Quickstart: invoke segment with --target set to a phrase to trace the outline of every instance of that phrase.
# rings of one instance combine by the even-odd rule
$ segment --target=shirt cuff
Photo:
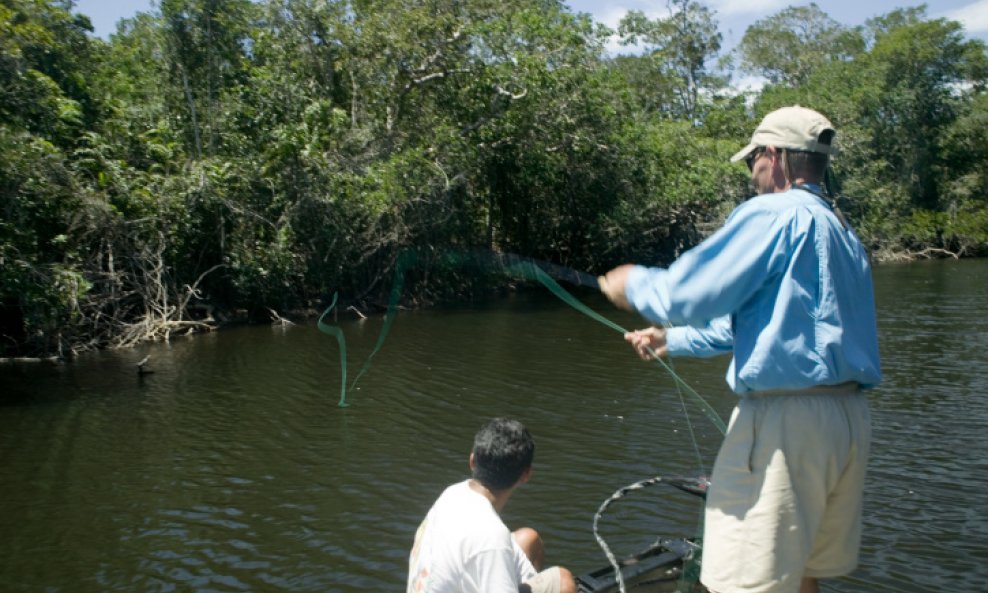
[[[692,350],[690,341],[688,337],[688,328],[683,326],[666,328],[666,345],[669,356],[683,356],[692,354]]]
[[[625,285],[625,297],[629,304],[644,317],[657,324],[667,324],[669,321],[667,317],[666,303],[659,299],[660,293],[657,287],[659,283],[661,275],[667,272],[663,269],[653,269],[637,265],[632,267],[626,278]]]

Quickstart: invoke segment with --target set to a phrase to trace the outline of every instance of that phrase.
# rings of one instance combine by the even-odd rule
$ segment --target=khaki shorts
[[[530,579],[524,582],[530,589],[531,593],[559,593],[561,588],[561,575],[559,567],[551,567],[540,572]]]
[[[558,566],[548,568],[538,573],[515,539],[512,538],[515,560],[523,585],[519,590],[528,593],[559,593],[561,586],[561,574]],[[527,585],[528,589],[523,588]]]
[[[866,397],[854,388],[835,387],[788,394],[769,394],[742,398],[733,412],[728,431],[715,463],[706,505],[701,582],[716,593],[797,593],[802,577],[826,578],[847,574],[856,567],[860,542],[863,484],[871,437],[870,416]]]

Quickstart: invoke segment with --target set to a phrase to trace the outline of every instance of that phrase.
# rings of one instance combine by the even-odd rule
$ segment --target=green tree
[[[243,83],[249,36],[255,5],[249,0],[162,0],[160,8],[164,26],[165,56],[174,91],[167,96],[184,99],[188,123],[187,129],[196,157],[215,154],[220,137],[224,131],[220,123],[221,113],[220,105],[222,93]],[[177,104],[172,108],[180,112]]]
[[[101,110],[86,81],[100,52],[97,44],[91,43],[85,32],[91,29],[88,19],[70,14],[71,2],[43,2],[36,0],[3,0],[0,4],[0,208],[0,331],[3,335],[1,349],[17,352],[56,351],[71,340],[69,323],[78,315],[80,301],[89,290],[89,282],[80,271],[79,211],[86,208],[88,197],[70,158]]]
[[[763,76],[771,83],[793,87],[805,84],[816,70],[826,63],[837,61],[847,62],[860,55],[865,50],[865,41],[861,30],[844,27],[831,18],[814,3],[804,6],[791,6],[774,15],[758,21],[747,28],[737,51],[741,54],[741,68],[750,73]]]
[[[707,62],[719,52],[722,38],[711,10],[705,6],[692,0],[673,0],[669,2],[670,17],[649,20],[642,11],[629,11],[621,21],[618,29],[623,44],[640,46],[648,57],[648,61],[656,70],[661,80],[668,81],[674,98],[673,104],[669,106],[674,118],[698,123],[701,115],[699,107],[701,90],[720,87],[723,81],[708,71]]]
[[[86,34],[93,29],[87,17],[71,14],[72,0],[49,1],[43,0],[1,0],[0,5],[0,113],[0,121],[19,129],[30,131],[62,145],[71,144],[81,130],[97,116],[98,105],[91,95],[86,81],[96,50]]]
[[[937,19],[907,24],[886,30],[872,26],[876,32],[874,45],[863,62],[864,67],[881,85],[878,93],[864,99],[860,113],[861,122],[870,129],[872,154],[881,155],[891,164],[895,182],[902,184],[915,207],[939,209],[941,172],[946,163],[939,147],[940,139],[957,118],[968,93],[983,88],[988,74],[988,60],[983,42],[965,40],[960,23]]]

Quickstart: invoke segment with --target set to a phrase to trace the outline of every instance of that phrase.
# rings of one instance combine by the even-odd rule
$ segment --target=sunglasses
[[[759,156],[765,152],[765,148],[761,147],[756,149],[750,154],[745,158],[745,162],[750,172],[753,171],[753,167],[755,162]]]

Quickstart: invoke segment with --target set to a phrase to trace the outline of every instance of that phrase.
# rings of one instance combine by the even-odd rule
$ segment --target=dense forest
[[[795,102],[824,112],[837,126],[841,154],[833,163],[839,203],[877,259],[937,254],[967,256],[988,254],[988,57],[984,43],[966,37],[960,23],[928,17],[924,8],[899,9],[852,28],[838,23],[814,4],[785,9],[750,26],[737,49],[724,52],[715,13],[699,1],[671,0],[666,19],[630,11],[613,31],[553,0],[161,0],[155,11],[122,22],[107,42],[93,35],[90,21],[67,0],[0,0],[0,356],[66,356],[87,348],[121,346],[211,326],[228,318],[262,318],[320,308],[337,291],[348,304],[367,311],[384,303],[399,253],[417,249],[419,266],[405,283],[407,298],[423,303],[491,288],[457,270],[436,274],[446,252],[475,250],[516,254],[595,273],[625,260],[664,263],[697,241],[750,193],[745,166],[727,162],[767,111]],[[766,81],[756,92],[735,90],[743,75]],[[605,50],[614,35],[633,50],[619,56]]]

